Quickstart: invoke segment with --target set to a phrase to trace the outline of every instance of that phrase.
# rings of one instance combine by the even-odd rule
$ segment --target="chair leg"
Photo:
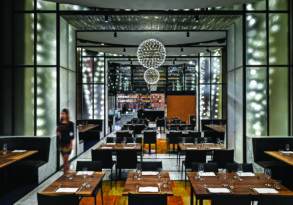
[[[101,185],[101,199],[102,205],[104,204],[103,193],[103,189]]]
[[[112,176],[113,172],[112,167],[111,170],[110,174],[111,174],[110,178],[111,182],[110,183],[112,189],[112,187],[113,175]]]

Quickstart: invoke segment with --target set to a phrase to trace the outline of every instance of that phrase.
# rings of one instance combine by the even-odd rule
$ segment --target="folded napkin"
[[[134,149],[136,147],[130,146],[125,146],[122,148],[127,149]]]
[[[188,147],[185,149],[190,150],[197,150],[197,148],[195,147]]]
[[[103,147],[100,148],[102,149],[112,149],[112,147],[103,146]]]
[[[28,151],[26,150],[14,150],[11,152],[16,153],[20,153]]]
[[[240,177],[251,177],[255,176],[255,174],[251,172],[237,172],[237,175]]]
[[[159,174],[159,172],[153,171],[144,171],[140,174],[143,176],[155,176]]]
[[[213,172],[199,172],[199,174],[198,172],[199,176],[215,176],[217,175]]]
[[[193,143],[182,143],[185,145],[193,145]]]
[[[61,193],[61,192],[64,193],[73,193],[77,192],[78,188],[58,188],[56,191],[56,192]]]
[[[94,174],[94,172],[92,171],[79,171],[75,174],[78,175],[86,175],[90,176]]]
[[[230,193],[230,190],[227,188],[207,188],[207,190],[211,193]]]
[[[253,188],[253,190],[260,194],[275,194],[279,193],[276,189],[272,188]]]
[[[157,187],[153,187],[149,186],[147,187],[139,187],[139,190],[137,191],[142,192],[159,192],[159,188]]]
[[[136,145],[136,143],[127,143],[127,145]]]
[[[293,151],[281,151],[281,153],[286,154],[293,154]]]
[[[117,143],[105,143],[108,145],[115,145]]]

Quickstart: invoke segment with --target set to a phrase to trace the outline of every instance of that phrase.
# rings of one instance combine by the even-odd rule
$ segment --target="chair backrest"
[[[117,143],[121,143],[125,141],[126,138],[126,143],[133,143],[135,141],[133,137],[117,137],[116,140]]]
[[[185,165],[186,167],[191,168],[192,163],[206,163],[206,159],[207,151],[205,150],[187,150],[186,152]]]
[[[137,168],[137,154],[136,150],[121,150],[117,151],[117,168],[128,169],[133,169]]]
[[[113,137],[107,137],[106,140],[107,143],[113,143],[115,138]]]
[[[169,143],[172,144],[176,144],[180,142],[181,141],[182,133],[183,132],[177,131],[172,131],[168,133],[167,133],[166,137],[167,137]]]
[[[226,164],[229,163],[233,163],[234,161],[234,150],[215,150],[213,156],[213,161],[217,163],[220,169],[221,168],[226,168]]]
[[[204,133],[204,137],[210,139],[211,142],[217,142],[218,139],[222,140],[223,142],[225,134],[226,133],[222,133],[213,131],[205,131]]]
[[[165,119],[164,118],[162,119],[157,119],[156,122],[157,127],[164,127],[165,125]]]
[[[241,171],[246,172],[254,172],[253,167],[253,165],[249,163],[245,163],[241,164],[237,163],[227,163],[226,166],[227,172],[235,172],[239,171],[239,170],[241,167]]]
[[[201,132],[191,131],[188,132],[189,137],[196,138],[201,138]]]
[[[293,196],[285,196],[269,195],[262,195],[261,197],[260,195],[258,202],[259,202],[258,205],[292,205],[293,203]]]
[[[116,133],[116,137],[119,138],[128,137],[132,137],[132,134],[128,131],[117,131]]]
[[[38,193],[37,195],[38,205],[79,205],[79,199],[77,195],[61,195],[59,196],[45,195]]]
[[[95,161],[97,161],[101,163],[102,164],[102,168],[112,168],[113,164],[112,155],[112,150],[95,149],[94,148],[91,152],[92,156],[92,160]]]
[[[148,194],[147,194],[129,194],[128,197],[128,205],[163,205],[167,205],[167,195]]]
[[[203,171],[206,172],[213,172],[217,173],[218,171],[218,167],[217,163],[192,163],[191,167],[192,171],[198,172],[199,170],[199,166],[202,165],[203,167]]]
[[[145,125],[143,124],[135,124],[133,130],[134,134],[141,134],[142,130],[146,129],[145,128]]]
[[[162,161],[148,161],[146,162],[147,161],[143,162],[140,163],[138,168],[139,168],[143,171],[161,171],[162,169]]]
[[[251,203],[252,201],[250,196],[244,196],[222,195],[215,195],[217,196],[213,197],[211,205],[251,205]],[[270,204],[265,204],[268,205]]]
[[[76,171],[81,171],[85,170],[90,171],[95,171],[97,172],[102,171],[102,163],[98,161],[77,161],[76,167]]]
[[[157,136],[157,132],[155,131],[144,131],[143,137],[144,137],[143,139],[145,144],[152,143],[156,143]]]

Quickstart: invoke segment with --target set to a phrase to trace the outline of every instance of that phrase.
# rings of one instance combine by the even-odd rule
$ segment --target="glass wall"
[[[285,136],[289,134],[289,122],[288,87],[288,38],[288,15],[287,0],[263,0],[246,6],[247,11],[246,18],[246,61],[247,65],[246,72],[246,101],[247,129],[246,127],[247,136],[263,136],[267,135],[272,136]]]
[[[13,120],[12,129],[9,135],[24,135],[51,136],[56,134],[56,126],[58,115],[57,105],[61,108],[69,108],[71,115],[71,120],[75,122],[75,33],[74,28],[70,26],[61,18],[60,27],[60,60],[60,71],[57,70],[57,35],[57,16],[56,3],[53,3],[40,0],[15,0],[13,29],[14,46],[14,56],[15,61],[11,68],[11,74],[12,89],[11,101],[14,107],[10,114]],[[58,83],[57,80],[58,73],[60,73],[60,96],[57,96]],[[60,98],[60,105],[56,104]]]

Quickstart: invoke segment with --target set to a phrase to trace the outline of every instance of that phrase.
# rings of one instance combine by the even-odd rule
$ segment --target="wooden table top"
[[[141,151],[142,147],[143,146],[139,143],[130,143],[126,144],[120,143],[105,143],[107,144],[103,144],[96,149],[107,149],[116,151],[121,150],[132,150]]]
[[[261,195],[252,189],[255,188],[275,188],[279,193],[276,195],[285,196],[293,196],[293,192],[288,189],[274,180],[272,179],[267,179],[264,174],[255,174],[255,176],[249,177],[243,177],[239,178],[236,173],[226,173],[226,180],[224,177],[225,174],[222,173],[217,175],[216,177],[201,177],[201,179],[196,178],[197,174],[196,172],[189,172],[187,175],[190,182],[195,195],[205,198],[211,198],[217,194],[208,192],[207,188],[227,188],[231,191],[227,195],[251,196],[256,196]]]
[[[221,150],[225,149],[225,145],[223,144],[207,143],[201,143],[197,144],[189,143],[179,143],[179,149],[183,151],[191,150],[195,149],[193,150]]]
[[[79,133],[83,133],[95,128],[99,126],[95,124],[88,124],[86,125],[82,125],[78,126],[78,129]]]
[[[293,153],[291,154],[292,153],[288,154],[285,154],[280,151],[265,151],[265,153],[285,163],[291,166],[293,166]]]
[[[93,175],[88,176],[84,177],[84,175],[77,175],[78,172],[73,172],[66,175],[63,175],[55,181],[42,191],[39,193],[46,195],[56,195],[75,194],[81,196],[93,196],[95,191],[102,181],[103,178],[105,174],[104,172],[94,172]],[[55,192],[60,188],[77,188],[79,189],[75,192],[67,193],[69,192]],[[91,185],[89,186],[86,185]]]
[[[204,125],[207,127],[217,132],[225,133],[226,129],[226,127],[227,126],[223,125],[209,124],[208,125]]]
[[[140,177],[138,177],[138,173],[134,172],[129,172],[128,175],[127,179],[124,186],[123,195],[134,194],[162,194],[173,195],[172,185],[170,177],[168,172],[163,171],[159,173],[161,174],[159,175],[150,175],[152,176],[143,175]],[[139,187],[147,187],[145,186],[157,187],[159,188],[159,192],[150,192],[146,193],[140,192],[138,191]]]
[[[29,157],[37,153],[39,151],[33,150],[27,150],[22,152],[18,152],[8,151],[5,155],[2,150],[1,152],[0,150],[0,168],[3,168],[9,165],[24,159]]]

